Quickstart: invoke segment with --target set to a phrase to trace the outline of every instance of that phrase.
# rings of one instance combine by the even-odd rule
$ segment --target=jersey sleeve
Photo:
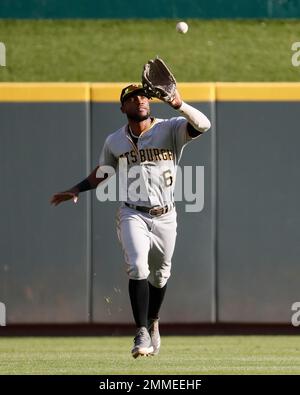
[[[172,118],[170,119],[174,145],[175,150],[177,154],[177,157],[180,157],[182,151],[185,145],[189,143],[191,141],[200,136],[200,135],[193,138],[188,134],[187,127],[188,122],[187,121],[184,117],[175,117],[177,118]]]
[[[115,170],[117,167],[118,161],[117,159],[112,152],[109,146],[109,137],[108,137],[105,142],[100,155],[99,162],[99,166],[110,166],[114,168]]]

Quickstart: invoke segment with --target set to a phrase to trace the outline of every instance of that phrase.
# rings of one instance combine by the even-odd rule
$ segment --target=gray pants
[[[161,289],[166,283],[170,276],[171,268],[171,261],[175,246],[176,239],[177,217],[176,209],[174,208],[169,212],[158,217],[154,217],[148,214],[140,212],[125,206],[121,206],[117,213],[117,234],[123,250],[126,268],[129,278],[137,280],[146,279],[154,286]]]

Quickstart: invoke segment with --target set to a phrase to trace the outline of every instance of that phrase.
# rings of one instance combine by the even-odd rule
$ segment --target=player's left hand
[[[174,99],[167,103],[175,109],[178,109],[182,104],[182,100],[180,94],[176,88],[175,95]]]

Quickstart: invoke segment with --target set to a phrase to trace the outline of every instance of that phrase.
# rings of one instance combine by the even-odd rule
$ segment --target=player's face
[[[129,98],[125,100],[121,108],[122,112],[126,114],[128,118],[133,120],[139,122],[143,121],[149,118],[150,114],[150,109],[149,100],[147,97],[140,95],[134,95],[129,97]]]

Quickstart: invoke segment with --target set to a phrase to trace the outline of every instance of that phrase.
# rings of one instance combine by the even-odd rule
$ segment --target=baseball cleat
[[[159,318],[155,319],[151,319],[149,320],[148,329],[150,335],[153,348],[153,353],[152,351],[151,355],[156,355],[158,354],[160,350],[161,342],[159,330]]]
[[[142,327],[137,330],[137,331],[136,335],[134,339],[134,346],[131,352],[133,357],[136,358],[139,356],[147,356],[153,352],[153,347],[151,343],[151,339],[147,329],[146,327]]]

